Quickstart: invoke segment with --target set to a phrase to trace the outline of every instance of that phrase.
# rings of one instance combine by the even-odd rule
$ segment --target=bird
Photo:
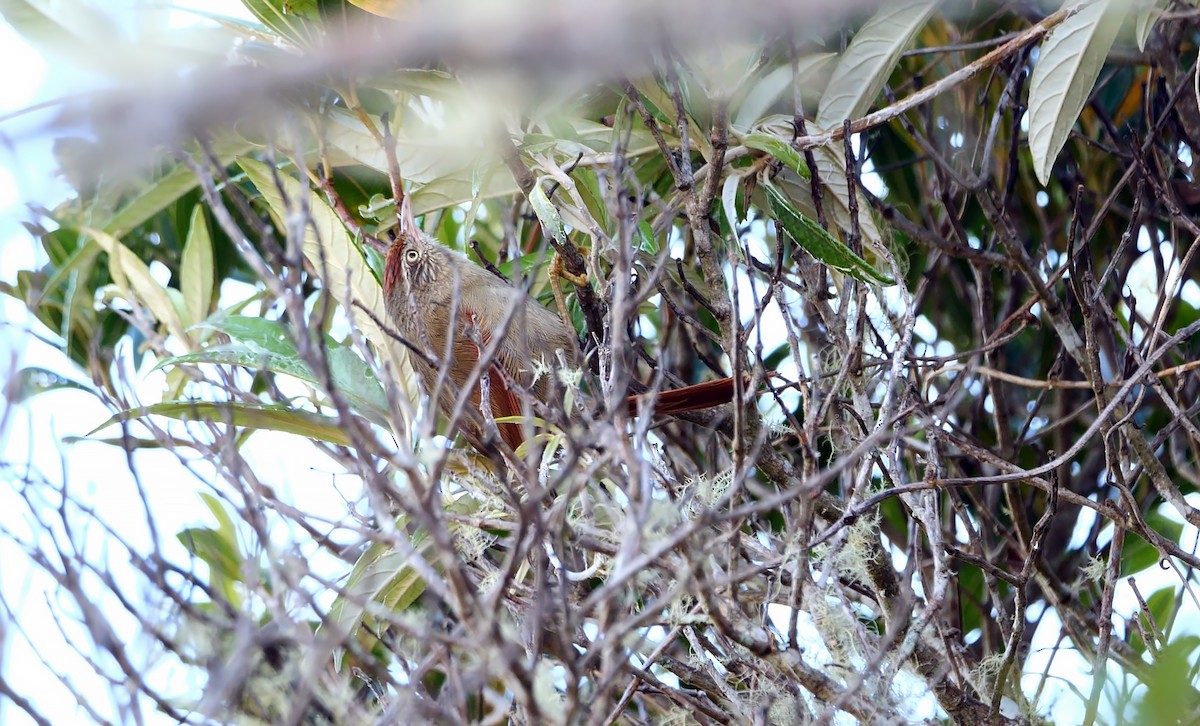
[[[383,284],[387,313],[405,343],[418,354],[411,357],[420,384],[427,396],[437,394],[436,404],[445,417],[455,421],[469,443],[482,452],[489,451],[486,418],[495,421],[501,439],[516,452],[525,440],[525,427],[511,418],[529,416],[525,391],[546,405],[552,388],[548,372],[579,365],[581,358],[574,329],[526,293],[420,230],[414,221],[402,214],[400,228],[385,257]],[[707,408],[734,400],[733,377],[659,393],[653,407],[654,413],[674,414]],[[495,353],[486,369],[472,379],[480,358],[498,340]],[[643,409],[643,399],[631,395],[626,402],[632,416]],[[455,416],[458,394],[470,385],[467,405]],[[486,387],[486,406],[481,406]]]
[[[425,355],[411,356],[419,382],[427,395],[438,394],[437,403],[442,413],[452,418],[459,391],[465,388],[482,354],[499,338],[495,356],[469,392],[469,411],[464,411],[459,424],[470,443],[481,450],[485,436],[475,412],[481,412],[482,384],[488,389],[487,409],[493,420],[526,415],[523,390],[546,404],[551,382],[545,372],[561,368],[560,360],[577,365],[579,356],[575,333],[558,317],[532,299],[524,290],[515,287],[419,230],[403,230],[388,250],[384,268],[384,289],[388,316],[406,342]],[[501,438],[516,451],[525,438],[521,423],[501,422],[497,424]],[[446,365],[446,380],[439,382],[442,365],[435,365],[431,360]]]

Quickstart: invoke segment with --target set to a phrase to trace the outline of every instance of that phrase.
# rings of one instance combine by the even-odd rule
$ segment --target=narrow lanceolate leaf
[[[397,343],[367,315],[352,306],[357,300],[380,321],[388,321],[383,291],[361,252],[335,213],[320,195],[309,191],[297,180],[281,173],[278,177],[283,188],[281,192],[269,167],[257,160],[243,158],[237,161],[268,204],[276,220],[284,220],[297,206],[297,200],[306,193],[312,223],[305,226],[304,255],[332,295],[354,319],[355,323],[384,359],[389,361],[402,393],[411,400],[417,401],[419,394],[415,377],[405,349]]]
[[[886,247],[883,236],[867,205],[859,204],[855,216],[850,203],[850,183],[845,157],[840,148],[829,146],[820,146],[812,149],[818,178],[822,181],[825,204],[824,208],[831,224],[846,232],[858,227],[864,250],[878,257],[886,257],[883,251]],[[812,218],[816,217],[816,207],[812,200],[811,185],[799,176],[787,169],[782,172],[772,176],[771,181],[800,212]]]
[[[1030,82],[1028,119],[1030,148],[1036,176],[1043,185],[1048,182],[1052,167],[1093,87],[1129,6],[1128,0],[1093,0],[1054,29],[1042,45]]]
[[[328,417],[309,412],[281,407],[236,403],[217,403],[202,401],[173,401],[132,409],[118,413],[90,432],[89,436],[115,423],[134,420],[152,415],[156,415],[184,421],[209,422],[253,429],[278,431],[324,441],[338,445],[349,446],[351,442],[343,426],[337,418]]]
[[[721,197],[724,210],[731,233],[736,236],[737,234],[739,219],[736,207],[737,192],[741,182],[741,177],[735,175],[731,175],[726,178],[723,184]]]
[[[187,238],[181,259],[181,281],[180,285],[189,325],[194,325],[204,320],[207,316],[212,297],[214,285],[214,256],[211,235],[203,209],[200,205],[196,205],[191,216]]]
[[[1156,23],[1163,16],[1163,9],[1167,4],[1167,0],[1142,0],[1135,5],[1139,8],[1136,13],[1135,26],[1135,35],[1139,50],[1144,52],[1148,38]]]
[[[811,179],[811,173],[800,154],[789,143],[778,137],[772,135],[760,133],[753,133],[744,137],[742,142],[746,147],[766,152],[778,159],[806,180]]]
[[[330,623],[336,627],[335,632],[356,636],[365,621],[376,622],[380,618],[369,615],[368,608],[374,613],[380,612],[401,613],[414,603],[426,589],[426,584],[408,555],[385,542],[375,542],[359,557],[330,610]],[[411,537],[409,543],[414,554],[427,559],[431,549],[432,541],[424,530],[417,530]],[[396,522],[397,531],[406,531],[406,517],[402,516]],[[340,668],[343,652],[337,652],[334,659],[335,668]],[[382,619],[381,626],[386,627],[386,619]],[[377,627],[371,631],[383,634]]]
[[[27,367],[18,371],[6,386],[6,393],[10,403],[21,403],[36,395],[54,390],[71,389],[91,392],[90,388],[80,383],[76,382],[48,369],[37,367]]]
[[[816,120],[817,124],[826,128],[838,126],[847,118],[855,118],[864,114],[881,90],[900,58],[902,53],[926,22],[938,4],[938,0],[908,0],[900,2],[883,3],[879,12],[868,21],[856,34],[835,68],[819,105]]]
[[[820,262],[867,283],[893,285],[895,280],[875,269],[847,246],[835,238],[814,221],[800,214],[786,197],[771,185],[766,185],[766,191],[773,216],[779,221],[788,235]]]
[[[148,266],[121,242],[107,233],[95,229],[83,228],[84,232],[93,238],[109,257],[109,271],[114,281],[127,299],[141,306],[173,335],[182,341],[189,341],[179,312],[167,291],[152,276]]]
[[[565,228],[560,214],[548,197],[543,189],[540,180],[529,193],[529,201],[544,230],[553,237],[560,242],[564,242],[566,238]]]

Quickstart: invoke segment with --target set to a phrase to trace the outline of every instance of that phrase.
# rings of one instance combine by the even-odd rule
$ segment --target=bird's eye
[[[410,249],[406,251],[405,256],[406,260],[410,262],[414,262],[420,257],[419,252],[415,249]]]

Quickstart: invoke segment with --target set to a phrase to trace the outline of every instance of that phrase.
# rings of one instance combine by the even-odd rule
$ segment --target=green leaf
[[[193,555],[208,565],[210,574],[210,586],[234,607],[240,606],[242,599],[235,584],[244,580],[242,570],[244,559],[238,547],[236,533],[232,526],[232,521],[227,528],[224,523],[229,520],[227,516],[218,519],[221,523],[218,529],[202,527],[188,528],[181,531],[176,535],[179,542]]]
[[[1192,681],[1196,662],[1194,654],[1200,642],[1200,638],[1194,635],[1181,635],[1170,641],[1149,666],[1143,681],[1146,687],[1130,723],[1161,724],[1193,723],[1194,713],[1189,694],[1195,693]]]
[[[91,431],[89,436],[115,423],[134,420],[152,415],[157,415],[184,421],[212,422],[259,430],[272,430],[324,441],[343,446],[349,446],[350,442],[343,425],[338,419],[317,414],[283,407],[240,403],[219,403],[186,400],[166,402],[149,406],[139,407],[118,413]]]
[[[336,632],[357,635],[365,620],[372,619],[367,614],[368,604],[380,605],[389,611],[399,613],[414,604],[427,587],[426,582],[409,562],[408,557],[387,542],[374,542],[358,559],[330,610],[330,620],[338,627]],[[424,530],[419,529],[411,535],[409,544],[417,555],[429,561],[426,556],[430,551],[431,539]],[[398,532],[406,532],[407,518],[403,515],[395,522]],[[335,668],[340,668],[342,655],[341,651],[335,655]],[[385,621],[379,624],[385,629]]]
[[[214,285],[214,258],[212,240],[207,221],[202,206],[196,205],[191,216],[188,234],[181,260],[181,281],[180,286],[189,323],[193,325],[202,321],[207,317],[212,298]]]
[[[965,635],[982,626],[983,618],[979,604],[987,602],[986,582],[981,570],[977,566],[966,564],[961,564],[958,570],[957,587],[962,594],[958,599],[960,603],[962,622],[962,628]]]
[[[76,382],[48,369],[37,367],[27,367],[18,371],[6,388],[10,404],[15,404],[23,402],[39,394],[55,390],[70,389],[93,392],[91,388],[83,384]]]
[[[198,180],[190,169],[180,165],[176,169],[141,189],[139,194],[114,213],[104,225],[102,229],[115,237],[122,237],[157,214],[184,195],[196,188]]]
[[[570,175],[577,185],[577,189],[587,210],[606,232],[612,233],[613,229],[612,221],[601,189],[598,176],[594,169],[586,167],[579,167],[572,171]]]
[[[1042,44],[1029,86],[1028,137],[1036,176],[1044,186],[1048,183],[1051,170],[1092,89],[1129,8],[1129,3],[1124,0],[1096,0],[1089,3],[1054,29]]]
[[[817,173],[822,183],[825,202],[824,208],[830,222],[843,231],[854,229],[855,219],[850,210],[849,198],[850,190],[845,157],[841,150],[826,146],[812,148]],[[811,197],[811,185],[789,169],[785,169],[771,179],[771,183],[781,190],[802,214],[812,217],[817,215]],[[882,234],[869,210],[869,205],[859,205],[857,212],[857,224],[866,250],[881,250],[886,248]]]
[[[242,0],[244,6],[262,23],[281,37],[298,45],[304,45],[311,34],[308,25],[302,17],[290,11],[294,0]]]
[[[737,110],[732,126],[739,131],[748,130],[763,118],[786,90],[790,91],[796,82],[807,91],[818,90],[816,86],[826,66],[838,54],[829,52],[807,55],[797,60],[796,72],[793,76],[791,65],[784,65],[772,71],[760,79],[747,91],[743,101],[736,105]],[[788,108],[793,108],[794,104],[788,102]]]
[[[415,376],[405,349],[374,322],[389,320],[382,289],[359,247],[351,237],[335,213],[321,196],[307,189],[298,181],[281,173],[278,178],[283,192],[276,185],[275,176],[267,165],[245,157],[238,162],[268,205],[277,223],[286,218],[295,203],[284,200],[284,194],[293,201],[307,192],[312,223],[305,227],[304,255],[338,303],[354,316],[355,323],[391,368],[402,393],[411,400],[418,401],[420,395]],[[374,315],[375,321],[360,310],[350,309],[355,299]]]
[[[229,336],[235,341],[229,344],[212,346],[199,351],[163,360],[155,368],[198,363],[233,365],[288,375],[301,380],[319,389],[323,383],[302,359],[293,344],[290,333],[278,322],[250,316],[223,316],[209,321],[206,325]],[[373,422],[385,428],[389,425],[387,399],[382,387],[368,365],[351,349],[327,338],[327,359],[333,384],[348,400],[355,410]]]
[[[861,117],[876,98],[898,62],[902,53],[926,22],[938,4],[937,0],[909,0],[882,4],[880,11],[863,25],[856,34],[835,68],[819,104],[816,121],[822,128],[830,128],[840,125],[844,119]]]
[[[658,242],[654,237],[652,227],[648,221],[642,220],[639,223],[635,231],[635,245],[639,251],[651,256],[657,256],[661,250]]]
[[[721,197],[722,204],[729,227],[729,234],[736,236],[738,227],[739,217],[737,210],[737,192],[743,178],[735,174],[730,174],[723,183]]]
[[[1130,531],[1126,538],[1121,554],[1121,576],[1129,576],[1156,565],[1162,556],[1160,552],[1148,542]],[[1182,535],[1183,525],[1156,510],[1149,513],[1145,518],[1146,524],[1169,541],[1178,541]]]
[[[561,216],[556,208],[546,195],[540,180],[534,186],[528,197],[534,211],[541,223],[544,230],[560,242],[566,242],[566,232]]]
[[[1168,631],[1168,626],[1175,611],[1175,605],[1177,600],[1175,587],[1171,586],[1166,586],[1152,593],[1146,600],[1146,609],[1141,611],[1135,616],[1142,619],[1146,626],[1146,632],[1153,637],[1154,632],[1164,633]],[[1146,653],[1146,643],[1142,640],[1139,629],[1130,629],[1130,642],[1138,653]]]
[[[123,244],[110,235],[100,230],[84,228],[84,232],[90,235],[109,256],[109,270],[113,279],[128,300],[138,303],[167,328],[170,333],[182,341],[189,340],[177,308],[165,289],[151,275],[148,266]]]
[[[864,282],[891,285],[895,284],[895,280],[876,270],[848,247],[836,239],[812,220],[800,214],[786,197],[771,185],[767,185],[766,190],[772,213],[792,239],[819,261],[829,266]]]
[[[788,143],[776,136],[760,133],[753,133],[744,137],[742,143],[747,147],[768,153],[778,159],[806,180],[811,180],[811,173],[800,154]]]
[[[218,529],[232,542],[236,543],[236,530],[233,521],[221,500],[211,494],[202,491],[199,495],[202,500],[218,522]]]

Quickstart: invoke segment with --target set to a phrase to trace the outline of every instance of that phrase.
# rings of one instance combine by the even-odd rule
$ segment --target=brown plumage
[[[526,415],[519,391],[509,384],[517,383],[544,403],[550,387],[546,374],[535,379],[534,369],[558,369],[559,350],[566,361],[575,362],[578,357],[575,335],[559,318],[520,291],[419,231],[402,234],[387,252],[384,283],[388,311],[402,336],[438,361],[448,361],[448,383],[441,386],[438,403],[444,415],[453,413],[457,390],[464,388],[481,355],[499,332],[502,342],[488,370],[489,409],[493,419]],[[480,385],[471,389],[468,411],[460,418],[460,428],[475,447],[481,449]],[[434,392],[440,371],[414,355],[411,360],[427,394]],[[515,450],[524,439],[520,423],[499,423],[499,431],[505,442]],[[455,329],[450,336],[451,319]],[[448,334],[453,342],[447,347]]]
[[[499,333],[502,342],[486,373],[491,419],[528,415],[519,389],[527,390],[545,404],[550,389],[548,375],[535,376],[534,370],[553,371],[560,367],[560,358],[578,366],[579,358],[575,334],[562,320],[524,293],[418,230],[411,223],[390,248],[385,262],[384,285],[388,312],[402,337],[436,361],[447,361],[447,379],[439,388],[438,407],[448,417],[453,414],[458,391],[464,389],[479,359]],[[654,404],[655,413],[674,414],[717,406],[734,399],[734,386],[732,377],[659,393]],[[459,429],[478,450],[486,449],[480,402],[481,386],[477,383],[471,387],[469,402],[458,419]],[[427,395],[438,387],[439,368],[414,355],[411,360]],[[525,440],[521,423],[497,423],[501,438],[515,450]],[[628,398],[629,413],[636,416],[643,402],[640,397]]]

